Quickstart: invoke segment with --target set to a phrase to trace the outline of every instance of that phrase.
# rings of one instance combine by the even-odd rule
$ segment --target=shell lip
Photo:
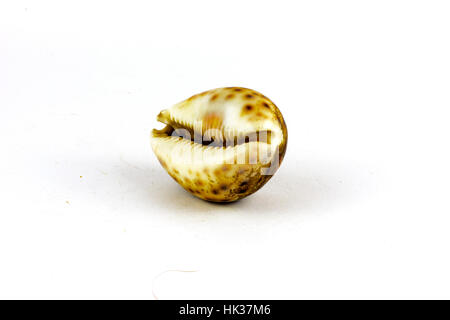
[[[188,128],[184,132],[182,128],[175,128],[168,124],[162,129],[152,129],[152,138],[166,138],[171,137],[178,138],[189,141],[194,144],[209,147],[223,148],[236,147],[240,145],[252,142],[264,143],[270,145],[272,144],[272,131],[257,131],[242,135],[236,135],[227,138],[220,135],[216,136],[207,136],[194,132],[192,133]]]
[[[271,145],[276,135],[272,129],[265,130],[245,131],[237,129],[221,127],[213,130],[204,130],[202,123],[198,125],[171,119],[170,114],[168,110],[162,110],[157,117],[157,121],[158,121],[166,125],[163,129],[152,129],[152,138],[165,137],[178,137],[193,142],[193,143],[205,146],[226,148],[229,147],[235,147],[242,144],[252,142],[261,142]]]

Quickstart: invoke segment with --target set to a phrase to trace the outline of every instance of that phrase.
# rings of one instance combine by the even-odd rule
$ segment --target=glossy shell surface
[[[239,87],[228,87],[210,90],[193,96],[161,112],[156,119],[167,126],[161,130],[153,129],[151,136],[152,148],[160,163],[173,179],[191,194],[204,200],[216,202],[232,202],[248,196],[262,187],[272,176],[278,168],[286,152],[287,140],[287,129],[282,114],[274,103],[262,94],[250,89]]]

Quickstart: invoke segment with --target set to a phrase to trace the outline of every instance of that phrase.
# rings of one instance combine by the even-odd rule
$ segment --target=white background
[[[188,1],[2,1],[0,5],[0,195],[0,298],[135,298],[139,299],[202,298],[296,299],[311,298],[450,298],[450,186],[450,110],[450,3],[441,1]],[[279,171],[263,189],[242,201],[227,205],[210,204],[193,197],[176,184],[158,163],[149,145],[149,131],[158,125],[155,118],[159,111],[196,93],[221,86],[242,86],[256,89],[271,98],[281,109],[290,132],[286,157]]]

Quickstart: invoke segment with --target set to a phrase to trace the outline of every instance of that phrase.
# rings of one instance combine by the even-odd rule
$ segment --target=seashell
[[[232,202],[245,197],[259,190],[273,175],[283,160],[287,145],[287,128],[281,113],[275,104],[266,97],[254,90],[238,87],[228,87],[210,90],[193,96],[161,112],[157,117],[158,121],[167,125],[161,130],[153,129],[151,135],[152,148],[159,161],[173,179],[195,196],[208,201],[219,202]]]

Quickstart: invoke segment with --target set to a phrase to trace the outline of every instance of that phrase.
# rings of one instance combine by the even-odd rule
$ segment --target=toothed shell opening
[[[160,113],[156,119],[168,126],[161,130],[153,130],[151,137],[152,147],[162,165],[177,182],[192,194],[205,200],[223,202],[234,201],[253,193],[265,184],[278,167],[285,153],[287,141],[287,132],[283,117],[276,106],[267,98],[253,90],[235,87],[211,90],[194,96]]]

